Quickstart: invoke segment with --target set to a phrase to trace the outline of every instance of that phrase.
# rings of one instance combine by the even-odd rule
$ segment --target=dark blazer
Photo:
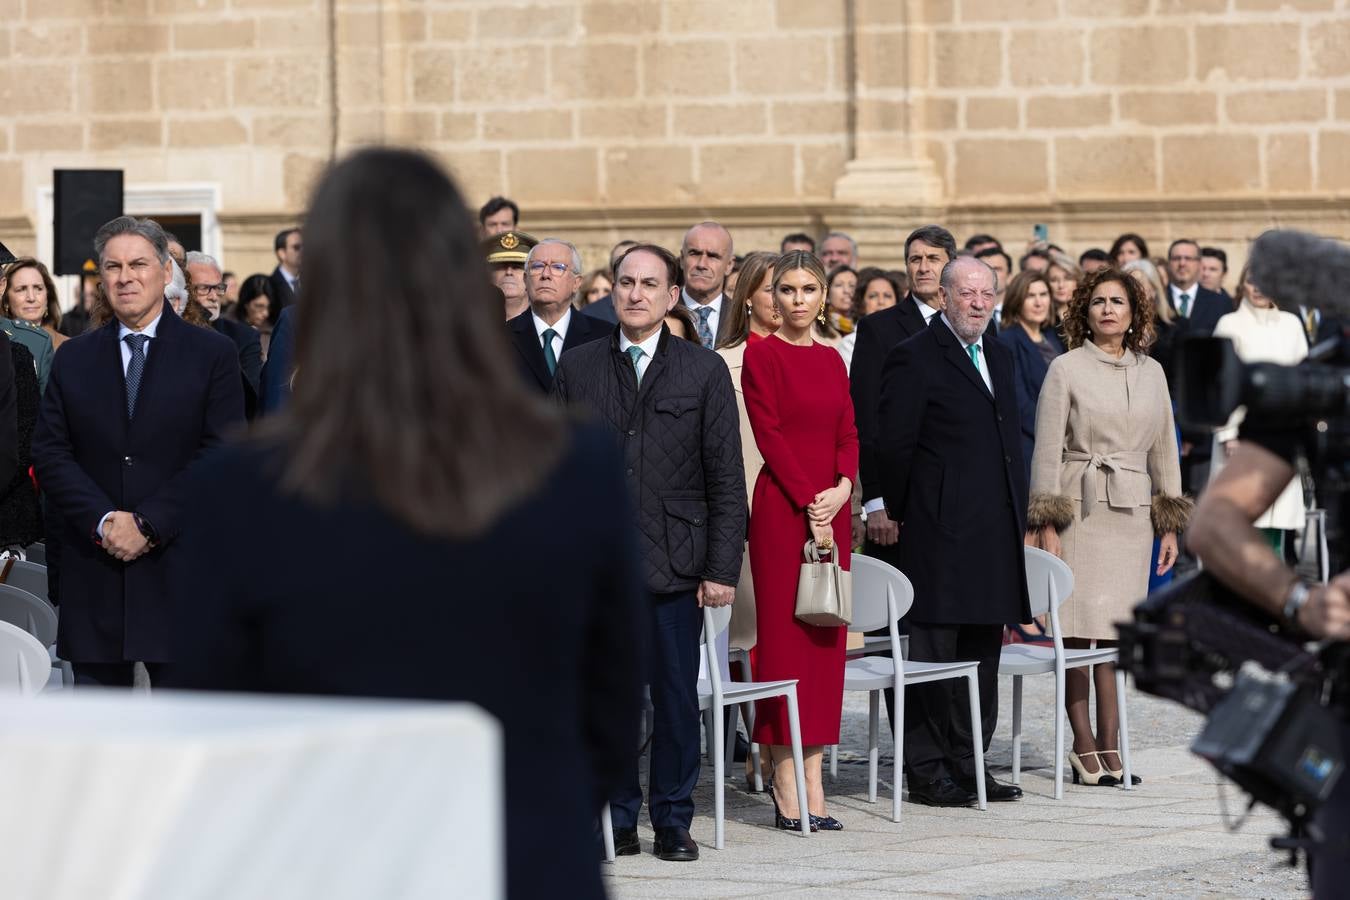
[[[215,453],[192,480],[180,571],[182,597],[174,635],[181,662],[166,668],[163,686],[217,690],[467,701],[497,718],[503,729],[506,877],[508,897],[602,897],[595,819],[605,798],[634,763],[641,701],[640,647],[649,628],[629,505],[613,440],[598,427],[575,428],[558,463],[542,476],[538,488],[480,534],[453,540],[419,534],[377,507],[349,498],[320,508],[277,486],[281,451],[246,444]],[[220,534],[246,534],[285,553],[240,553],[221,566]],[[512,774],[538,772],[540,747],[547,747],[551,778]],[[378,609],[382,598],[399,597],[396,611]]]
[[[1012,353],[997,340],[983,340],[982,361],[987,362],[994,391],[992,396],[953,332],[940,320],[890,352],[883,371],[879,417],[878,459],[882,468],[883,493],[890,517],[900,522],[899,566],[915,586],[915,602],[909,615],[913,621],[934,624],[1010,624],[1030,621],[1023,554],[1027,484],[1022,452]]]
[[[672,337],[664,324],[656,352],[645,371],[640,390],[630,357],[620,349],[617,327],[607,341],[594,341],[563,354],[552,394],[561,401],[591,410],[617,438],[622,447],[627,484],[637,503],[639,546],[645,565],[647,587],[656,594],[696,589],[703,580],[734,586],[739,580],[748,518],[738,410],[728,368],[719,355],[693,342]]]
[[[1211,335],[1220,317],[1234,311],[1232,302],[1219,293],[1207,290],[1197,282],[1193,289],[1195,294],[1190,306],[1190,315],[1184,319],[1186,334],[1207,336]],[[1168,301],[1175,308],[1173,291],[1169,288],[1167,292]]]
[[[1013,357],[1024,466],[1028,483],[1030,479],[1030,469],[1035,440],[1036,411],[1038,400],[1048,369],[1040,348],[1019,324],[1015,323],[1000,331],[998,339],[1011,351]],[[1048,328],[1042,331],[1042,337],[1054,348],[1057,355],[1065,353],[1065,348],[1054,330]]]
[[[244,420],[244,400],[235,345],[217,333],[185,323],[165,304],[147,358],[134,418],[129,419],[117,321],[66,342],[55,360],[33,439],[33,454],[39,479],[61,544],[62,615],[58,637],[58,654],[74,662],[167,661],[173,657],[169,639],[170,590],[168,580],[183,522],[185,485],[189,467]],[[117,509],[140,513],[157,533],[159,546],[130,564],[117,561],[96,544],[96,529],[104,514]]]
[[[44,528],[36,490],[28,471],[32,464],[31,444],[40,402],[40,393],[34,358],[29,350],[21,344],[15,342],[10,344],[17,425],[17,463],[8,481],[0,483],[0,547],[13,545],[26,546],[43,539]]]
[[[507,322],[507,327],[512,343],[515,347],[520,368],[528,382],[547,394],[553,386],[554,376],[549,373],[544,357],[541,340],[533,322],[532,310],[528,310]],[[573,308],[559,358],[568,351],[589,342],[607,337],[613,330],[611,326],[593,317],[578,314]]]
[[[271,335],[268,357],[261,371],[260,413],[269,414],[278,411],[288,403],[291,392],[290,381],[293,367],[295,318],[295,307],[282,310]]]
[[[279,264],[269,276],[278,308],[272,311],[271,316],[274,322],[279,311],[294,304],[296,299],[295,293],[281,269]]]
[[[19,467],[19,440],[16,383],[10,339],[0,330],[0,372],[0,484],[8,484]]]
[[[236,348],[244,382],[246,408],[251,411],[256,408],[260,387],[262,360],[261,340],[257,330],[246,324],[221,316],[212,322],[212,327],[232,341]]]
[[[857,327],[854,353],[850,370],[850,388],[860,446],[859,477],[863,502],[882,497],[882,487],[877,458],[877,411],[879,406],[882,369],[891,348],[926,329],[925,321],[912,295],[908,294],[894,306],[874,313],[860,320]]]
[[[611,325],[618,325],[618,319],[612,294],[608,294],[582,308],[583,314],[596,318]]]

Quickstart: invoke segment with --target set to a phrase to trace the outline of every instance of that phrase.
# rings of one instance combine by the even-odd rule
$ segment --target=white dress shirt
[[[992,396],[993,392],[992,383],[988,369],[987,359],[985,357],[982,344],[982,334],[973,342],[967,342],[956,333],[945,313],[942,313],[942,320],[951,330],[961,344],[963,350],[968,356],[971,345],[977,347],[978,371],[986,387]]]
[[[532,312],[532,316],[542,351],[545,331],[551,328],[556,333],[552,339],[554,356],[555,360],[561,359],[562,350],[572,314],[572,309],[570,305],[559,320],[551,326],[536,314]]]
[[[1169,290],[1171,294],[1172,304],[1177,313],[1189,317],[1189,315],[1194,309],[1194,305],[1197,298],[1197,294],[1200,287],[1199,282],[1197,282],[1184,291],[1189,297],[1184,313],[1180,297],[1183,292],[1181,288],[1175,284],[1169,284]]]
[[[690,297],[686,290],[682,288],[681,293],[683,302],[693,315],[696,326],[700,318],[698,310],[709,307],[712,311],[708,318],[708,324],[715,342],[717,338],[720,319],[720,312],[724,297],[723,293],[718,295],[706,304],[701,304]]]
[[[917,298],[913,298],[913,301],[917,307],[923,318],[925,325],[930,324],[932,318],[940,313],[939,310],[922,301]]]
[[[642,354],[636,362],[637,377],[640,382],[656,353],[662,331],[659,327],[652,335],[640,343],[634,344],[620,329],[619,344],[620,351],[627,354],[630,347],[637,346],[642,350]]]

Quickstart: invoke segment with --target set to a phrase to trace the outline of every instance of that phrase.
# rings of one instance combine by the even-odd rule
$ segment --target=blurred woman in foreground
[[[503,726],[507,885],[511,898],[543,896],[565,883],[569,896],[602,897],[594,817],[637,748],[643,596],[620,457],[611,440],[597,429],[575,425],[521,383],[494,305],[471,214],[446,176],[429,159],[408,151],[370,148],[334,166],[319,185],[308,214],[295,352],[298,377],[290,405],[249,441],[221,451],[198,469],[185,508],[182,597],[173,686],[225,690],[469,701],[496,717]],[[246,533],[277,553],[245,554],[219,566],[219,534]],[[379,321],[381,341],[351,326],[356,321]],[[544,685],[547,703],[521,704]],[[392,598],[398,609],[375,608]]]

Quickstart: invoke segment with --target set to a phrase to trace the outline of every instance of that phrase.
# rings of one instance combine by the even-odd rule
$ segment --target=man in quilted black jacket
[[[639,543],[643,550],[652,617],[647,673],[655,715],[649,770],[649,813],[655,832],[654,852],[665,861],[697,860],[698,848],[689,834],[700,761],[698,684],[701,607],[730,605],[740,572],[747,516],[737,408],[729,373],[720,356],[694,343],[673,337],[663,323],[666,313],[680,300],[675,256],[658,246],[641,244],[628,250],[618,264],[613,294],[619,326],[608,340],[595,341],[566,351],[559,362],[552,394],[562,402],[587,408],[612,429],[622,445],[627,480],[637,505]],[[642,796],[635,759],[625,787],[610,800],[617,854],[640,853],[636,827]]]

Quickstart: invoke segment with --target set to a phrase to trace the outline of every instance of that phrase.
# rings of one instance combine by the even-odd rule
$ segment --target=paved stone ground
[[[650,854],[652,833],[645,823],[638,829],[645,853],[602,865],[611,895],[618,898],[835,897],[863,900],[874,897],[965,896],[1021,898],[1306,897],[1306,879],[1267,848],[1267,838],[1282,831],[1282,821],[1259,807],[1239,832],[1229,832],[1222,823],[1216,774],[1186,749],[1201,724],[1198,716],[1174,705],[1132,691],[1129,705],[1134,769],[1145,781],[1132,791],[1065,785],[1065,800],[1053,800],[1053,685],[1050,677],[1026,680],[1023,800],[976,809],[941,810],[905,803],[900,824],[889,822],[891,744],[883,737],[882,781],[876,805],[867,803],[866,733],[867,701],[861,693],[846,699],[838,781],[826,783],[830,811],[845,824],[845,832],[803,836],[774,830],[768,795],[746,793],[740,766],[727,782],[726,847],[713,849],[711,767],[706,764],[696,798],[698,812],[692,830],[702,849],[698,863],[663,863]],[[1006,781],[1010,768],[1010,682],[1002,678],[1001,719],[988,759],[994,776]],[[1245,800],[1233,787],[1226,787],[1230,808],[1237,813]]]

